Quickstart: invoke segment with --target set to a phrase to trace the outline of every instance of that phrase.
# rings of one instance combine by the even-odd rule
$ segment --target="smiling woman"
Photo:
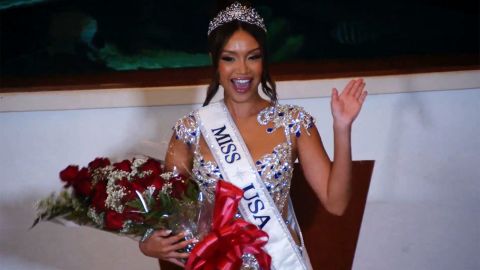
[[[218,67],[219,79],[220,84],[224,87],[225,94],[239,102],[246,101],[254,96],[252,93],[256,92],[262,75],[262,58],[258,43],[256,41],[247,31],[239,30],[232,35],[223,49],[221,55]]]
[[[230,254],[215,254],[219,264],[227,263],[238,266],[230,269],[260,269],[259,266],[271,261],[272,268],[280,270],[288,269],[303,270],[312,268],[308,256],[289,196],[294,161],[298,158],[306,177],[317,198],[329,212],[335,215],[342,215],[350,199],[351,187],[351,128],[367,95],[363,79],[351,80],[342,92],[332,89],[331,102],[335,140],[334,148],[335,158],[332,162],[326,152],[311,115],[299,106],[278,104],[275,84],[269,74],[265,27],[262,19],[254,9],[245,4],[235,2],[219,13],[210,24],[208,41],[214,69],[203,108],[177,120],[165,160],[167,170],[175,168],[182,173],[190,173],[202,192],[209,201],[215,202],[214,193],[220,178],[234,184],[245,192],[238,208],[240,217],[264,230],[270,237],[264,248],[269,254],[268,259],[260,256],[249,246],[244,247],[234,256]],[[139,245],[145,255],[165,260],[183,266],[181,259],[189,258],[186,269],[193,269],[190,261],[198,255],[195,248],[190,254],[176,252],[194,240],[183,240],[183,233],[171,236],[169,231],[158,231]],[[219,85],[223,87],[224,101],[209,104],[219,89]],[[215,262],[207,261],[215,270],[219,267]],[[263,99],[259,92],[260,88],[269,99]]]
[[[208,88],[207,95],[204,105],[208,104],[216,93],[220,84],[225,87],[227,91],[233,89],[236,84],[239,91],[246,88],[261,84],[262,91],[274,102],[276,102],[276,89],[275,84],[269,73],[269,55],[265,32],[259,27],[240,21],[235,22],[221,25],[215,31],[216,35],[209,35],[208,40],[208,46],[210,54],[212,58],[213,70],[212,79]]]

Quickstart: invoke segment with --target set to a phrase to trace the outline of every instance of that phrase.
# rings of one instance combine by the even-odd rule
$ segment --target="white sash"
[[[196,114],[202,134],[210,149],[217,163],[224,178],[245,191],[239,206],[239,211],[246,220],[258,226],[269,234],[269,240],[265,248],[272,258],[272,269],[279,270],[303,270],[307,269],[305,262],[282,217],[266,188],[256,169],[249,152],[240,134],[223,101],[199,109]]]

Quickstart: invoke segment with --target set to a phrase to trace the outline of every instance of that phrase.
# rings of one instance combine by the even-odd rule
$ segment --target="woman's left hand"
[[[331,105],[332,113],[334,120],[334,124],[344,126],[350,126],[358,115],[361,109],[363,103],[367,95],[367,91],[364,90],[365,84],[362,78],[356,79],[350,81],[342,92],[339,94],[337,89],[335,88],[332,89]]]

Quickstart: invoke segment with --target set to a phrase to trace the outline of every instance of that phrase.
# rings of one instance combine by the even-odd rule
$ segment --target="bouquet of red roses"
[[[37,206],[38,215],[32,227],[45,220],[63,223],[67,221],[80,225],[85,225],[111,232],[136,238],[148,237],[155,229],[170,229],[175,232],[186,231],[186,239],[196,238],[201,241],[196,245],[190,244],[184,251],[192,253],[186,264],[186,269],[198,270],[203,269],[220,269],[237,270],[243,265],[254,267],[249,269],[270,269],[270,256],[261,248],[267,243],[268,235],[256,226],[240,218],[235,218],[238,204],[243,195],[243,190],[222,180],[218,182],[214,205],[203,199],[194,181],[175,172],[164,172],[161,163],[154,159],[145,157],[126,160],[112,164],[108,158],[97,158],[81,169],[72,164],[60,172],[60,178],[65,184],[64,188],[58,195],[54,194],[40,201]],[[252,261],[252,255],[256,260]]]
[[[199,193],[195,184],[186,177],[175,172],[164,172],[161,163],[154,159],[146,157],[139,157],[112,164],[108,158],[97,158],[81,169],[77,166],[71,165],[60,172],[60,178],[65,184],[64,188],[58,195],[54,194],[38,202],[37,209],[38,215],[32,227],[40,221],[46,220],[63,222],[68,221],[81,225],[85,225],[112,232],[137,238],[146,237],[156,229],[178,229],[179,223],[186,222],[195,227],[200,217],[200,202],[197,198]]]

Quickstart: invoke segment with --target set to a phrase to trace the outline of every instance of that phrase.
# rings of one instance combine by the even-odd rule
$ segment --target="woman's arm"
[[[298,155],[305,177],[326,209],[333,214],[338,215],[342,215],[347,207],[351,193],[351,169],[352,165],[351,148],[351,130],[353,122],[358,115],[367,94],[364,90],[365,84],[362,79],[351,80],[340,95],[335,87],[332,92],[331,104],[333,119],[334,145],[334,160],[331,162],[325,150],[317,129],[314,127],[310,130],[311,136],[300,136],[297,141]]]
[[[196,241],[194,239],[186,241],[182,241],[185,236],[182,232],[176,235],[171,235],[171,231],[165,230],[160,230],[155,232],[147,239],[139,244],[140,249],[144,255],[162,260],[168,261],[177,265],[184,267],[184,264],[179,260],[182,259],[188,258],[189,254],[187,253],[181,253],[177,251]],[[182,141],[177,139],[174,133],[171,139],[169,145],[165,159],[165,171],[171,171],[175,168],[180,173],[184,175],[189,175],[193,157],[190,147]]]
[[[193,153],[191,147],[181,140],[176,138],[175,133],[170,140],[165,159],[165,171],[171,171],[175,169],[181,174],[186,175],[190,175],[193,162]]]

